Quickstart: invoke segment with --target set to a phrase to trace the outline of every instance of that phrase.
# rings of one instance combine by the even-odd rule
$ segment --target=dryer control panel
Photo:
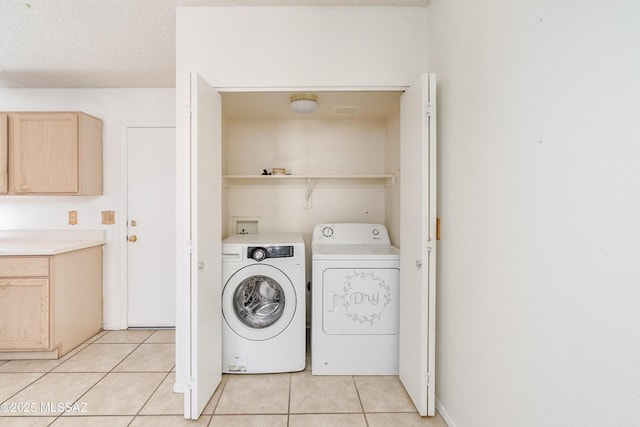
[[[312,238],[312,244],[317,245],[390,245],[390,239],[386,227],[381,224],[359,223],[335,223],[333,224],[320,224],[315,226]]]
[[[257,247],[249,246],[247,249],[247,257],[256,261],[261,261],[267,258],[275,258],[294,257],[294,246],[284,245],[286,246],[273,246]]]

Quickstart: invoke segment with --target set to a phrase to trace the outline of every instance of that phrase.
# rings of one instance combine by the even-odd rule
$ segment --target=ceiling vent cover
[[[333,108],[333,114],[336,115],[354,115],[358,114],[360,110],[360,106],[337,106]]]

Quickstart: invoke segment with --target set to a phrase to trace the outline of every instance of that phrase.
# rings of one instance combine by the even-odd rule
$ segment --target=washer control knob
[[[330,237],[334,234],[334,230],[330,227],[324,227],[322,231],[322,235],[325,237]]]
[[[265,259],[266,257],[266,253],[264,249],[262,248],[258,248],[254,250],[252,254],[252,258],[256,261],[261,261]]]
[[[372,230],[372,234],[375,236],[378,236],[380,232],[379,231],[377,228],[375,228]]]

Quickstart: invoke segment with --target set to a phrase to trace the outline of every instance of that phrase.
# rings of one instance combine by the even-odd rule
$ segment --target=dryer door
[[[291,280],[280,270],[268,264],[254,264],[242,268],[232,275],[225,285],[222,298],[222,309],[225,321],[234,332],[245,339],[256,340],[266,340],[275,337],[288,327],[295,314],[297,297]]]
[[[399,268],[364,268],[326,268],[322,273],[322,327],[325,334],[332,335],[397,335],[399,331]]]

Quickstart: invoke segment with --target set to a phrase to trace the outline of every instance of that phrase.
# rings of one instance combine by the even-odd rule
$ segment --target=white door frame
[[[128,244],[127,238],[128,230],[126,223],[128,216],[128,132],[130,128],[176,128],[176,121],[133,121],[124,123],[121,129],[120,147],[121,157],[121,188],[123,189],[120,200],[120,205],[122,208],[119,213],[116,210],[116,223],[119,227],[118,233],[120,237],[120,249],[121,253],[120,272],[120,328],[125,330],[128,326]]]
[[[273,87],[248,88],[222,87],[213,85],[216,91],[221,93],[228,92],[263,92],[286,91],[343,91],[347,92],[352,91],[403,91],[410,88],[406,86],[400,87],[396,86],[364,87],[351,86],[341,87],[289,87],[285,88],[281,87],[277,88]],[[178,339],[177,343],[178,347],[185,345],[184,352],[191,344],[191,338],[187,330],[182,332],[184,341]],[[182,327],[186,328],[190,321],[190,308],[186,308],[183,319],[176,319],[177,327],[182,323]],[[183,382],[188,382],[187,378],[181,379],[177,377],[174,391],[183,392],[184,385]],[[177,361],[178,364],[183,363],[189,363],[190,359],[186,353],[183,361]],[[188,134],[190,122],[186,121],[183,133]],[[190,169],[187,164],[191,159],[188,157],[184,159],[186,169],[190,174]],[[178,273],[184,275],[183,279],[187,281],[187,273],[189,273],[188,267],[186,270]],[[178,375],[186,373],[184,368],[176,367]],[[185,206],[179,205],[178,210],[184,211]],[[434,321],[435,313],[430,313],[431,320]],[[182,218],[186,225],[190,218]],[[178,246],[185,242],[179,239]],[[185,298],[184,303],[186,304],[189,299]],[[184,413],[187,414],[189,410],[187,408]],[[431,352],[435,350],[432,346]],[[420,415],[427,415],[425,412]],[[433,339],[432,336],[427,338]],[[185,407],[187,402],[185,399]]]

